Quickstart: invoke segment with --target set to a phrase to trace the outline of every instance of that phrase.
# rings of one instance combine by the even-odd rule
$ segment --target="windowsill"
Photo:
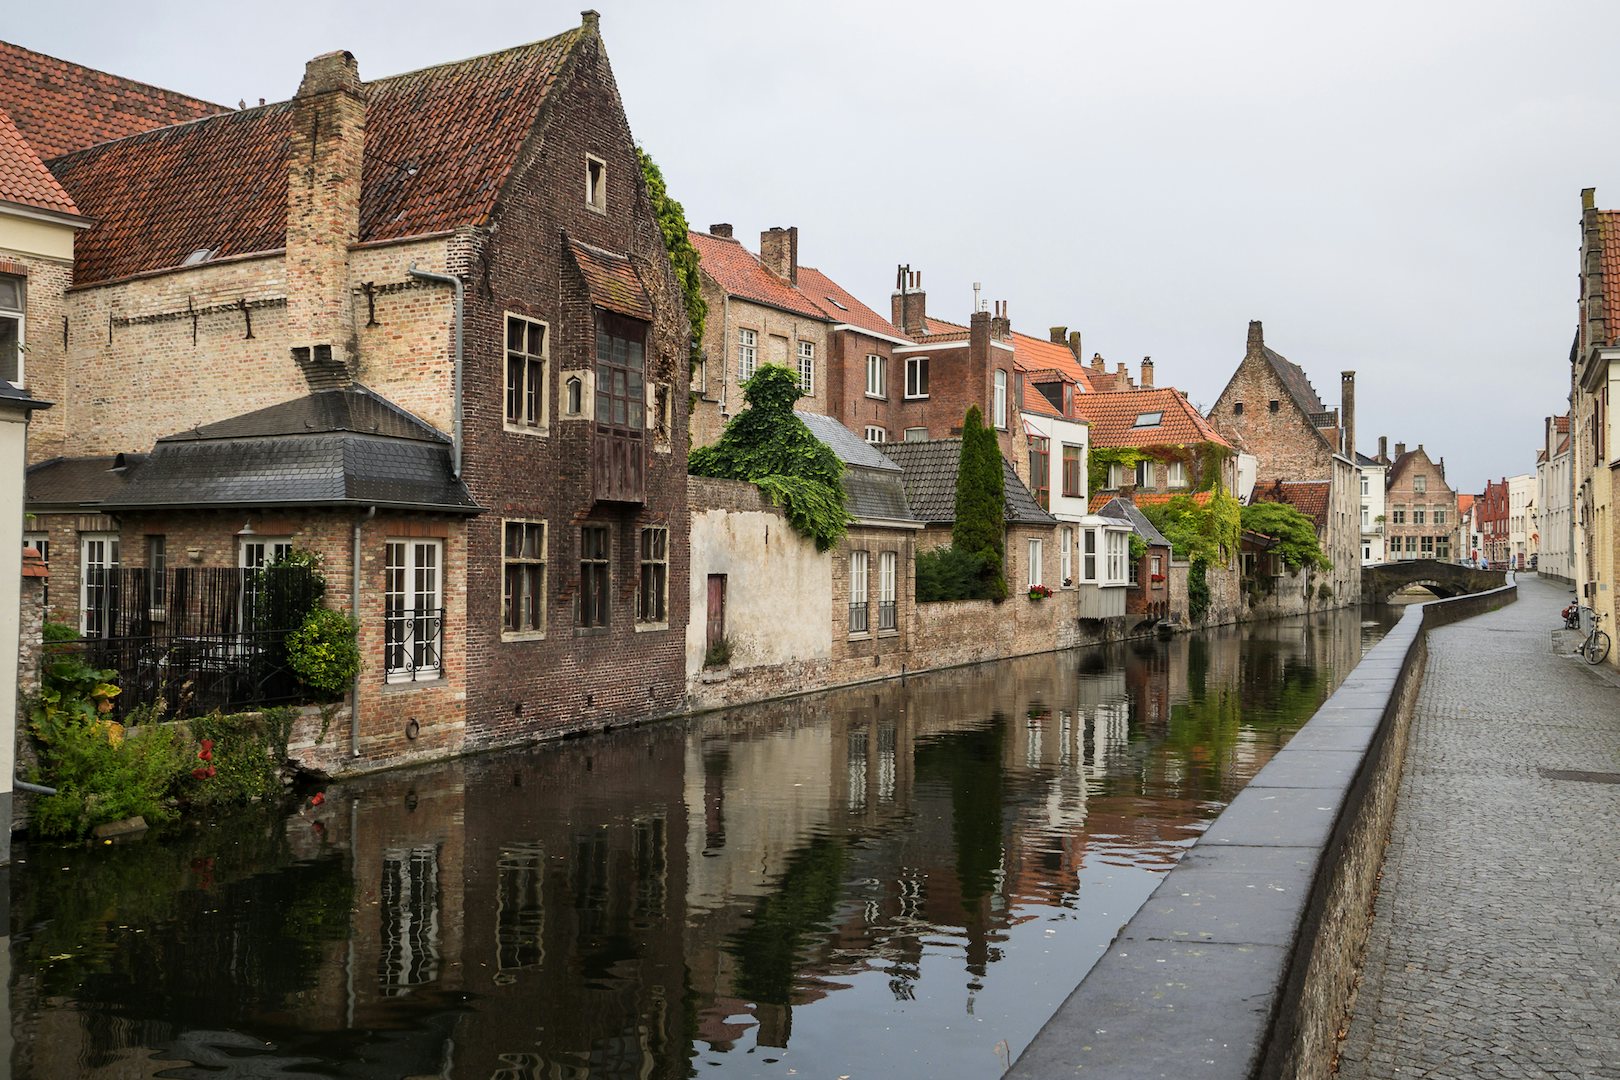
[[[873,636],[870,631],[864,631],[862,632],[852,632],[848,635],[848,639],[852,641],[861,641],[870,640]]]
[[[864,396],[868,399],[883,401],[888,401],[888,394],[875,394],[867,391]]]
[[[449,685],[447,680],[442,674],[430,679],[417,679],[413,680],[400,676],[389,676],[383,687],[384,693],[403,692],[418,689],[439,688]]]
[[[898,637],[899,635],[899,631],[897,627],[896,629],[879,630],[877,636],[884,639]]]
[[[518,642],[543,640],[547,638],[547,631],[543,630],[515,631],[507,631],[503,630],[501,636],[502,642]]]
[[[516,424],[510,421],[504,421],[503,428],[507,433],[538,437],[544,437],[549,435],[549,424],[536,425]]]
[[[634,632],[639,633],[666,631],[669,629],[669,623],[665,621],[655,623],[649,622],[645,623],[641,622],[637,622],[634,626]]]
[[[926,394],[914,395],[908,394],[904,396],[903,400],[909,401],[922,400],[927,400],[930,395]]]
[[[606,216],[608,212],[606,205],[599,205],[587,202],[585,205],[587,210]]]

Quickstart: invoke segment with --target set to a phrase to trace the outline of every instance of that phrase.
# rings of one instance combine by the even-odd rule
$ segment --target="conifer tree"
[[[1005,492],[1002,460],[995,431],[983,425],[980,409],[975,405],[969,408],[964,419],[956,494],[952,541],[957,550],[979,557],[983,563],[982,573],[990,598],[1000,600],[1006,597],[1005,571]]]

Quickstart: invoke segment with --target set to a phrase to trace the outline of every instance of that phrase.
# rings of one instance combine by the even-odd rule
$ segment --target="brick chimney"
[[[1090,371],[1095,374],[1102,375],[1106,375],[1106,364],[1100,353],[1094,353],[1090,363]]]
[[[1383,464],[1389,464],[1388,451],[1388,443],[1387,436],[1380,436],[1378,442],[1379,449],[1378,460]]]
[[[1354,462],[1356,453],[1355,430],[1355,371],[1342,371],[1341,378],[1341,414],[1343,419],[1342,428],[1345,454]]]
[[[1116,376],[1117,376],[1116,390],[1121,390],[1129,388],[1135,388],[1128,371],[1127,365],[1123,362],[1117,362]]]
[[[709,226],[708,232],[711,236],[729,239],[733,238],[734,233],[732,224],[728,223],[717,223]]]
[[[891,322],[905,334],[914,337],[924,333],[926,324],[926,295],[922,288],[920,271],[913,272],[908,265],[898,266],[896,289],[891,298]]]
[[[797,257],[798,231],[796,226],[788,228],[774,227],[760,234],[760,258],[765,267],[776,276],[790,284],[797,285]]]
[[[1144,356],[1141,365],[1140,387],[1145,388],[1152,388],[1154,385],[1154,365],[1151,356]]]
[[[1068,327],[1064,326],[1055,326],[1050,328],[1050,341],[1056,344],[1067,345]]]
[[[1082,361],[1082,335],[1079,330],[1070,331],[1068,344],[1071,352],[1077,362]]]
[[[994,302],[994,313],[991,320],[991,339],[1003,341],[1009,340],[1011,336],[1010,321],[1007,308],[1007,301],[1003,300]]]
[[[1246,355],[1259,356],[1264,347],[1262,322],[1258,320],[1251,320],[1248,325]]]
[[[288,335],[295,357],[312,389],[346,386],[352,381],[358,350],[349,279],[349,249],[358,239],[365,110],[364,93],[353,54],[341,50],[309,60],[302,82],[293,100],[287,145],[286,268]]]
[[[1395,453],[1395,460],[1405,455],[1406,449],[1404,442],[1397,442],[1394,447]]]

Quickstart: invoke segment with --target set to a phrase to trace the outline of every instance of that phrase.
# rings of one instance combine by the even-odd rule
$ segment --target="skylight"
[[[1158,411],[1154,412],[1146,412],[1138,415],[1132,427],[1139,428],[1157,426],[1161,424],[1163,416],[1163,411]]]
[[[826,299],[835,306],[841,310],[847,311],[848,310],[847,306],[842,303],[837,299],[829,295]]]
[[[205,248],[200,248],[192,251],[182,260],[181,266],[191,266],[198,265],[211,259],[216,253],[217,249]]]

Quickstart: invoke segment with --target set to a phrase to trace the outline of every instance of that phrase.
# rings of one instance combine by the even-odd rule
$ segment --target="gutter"
[[[407,272],[413,278],[452,286],[454,290],[454,345],[453,390],[454,412],[452,444],[452,475],[457,480],[461,479],[463,448],[463,369],[464,347],[464,284],[458,276],[422,270],[412,261]]]

